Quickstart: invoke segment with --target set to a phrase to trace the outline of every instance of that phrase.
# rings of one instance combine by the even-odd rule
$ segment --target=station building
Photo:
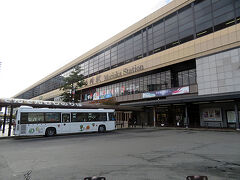
[[[128,121],[130,117],[136,118],[138,124],[154,126],[211,127],[234,128],[239,129],[240,71],[240,0],[173,0],[173,1],[94,48],[16,95],[15,98],[58,101],[60,93],[59,88],[63,82],[63,78],[69,74],[75,66],[80,66],[87,83],[85,87],[76,91],[81,94],[81,102],[92,102],[113,97],[120,106],[128,106],[139,107],[139,112],[130,111],[118,112],[118,119]]]

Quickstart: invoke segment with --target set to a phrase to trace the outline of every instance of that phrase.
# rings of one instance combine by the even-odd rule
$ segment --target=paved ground
[[[179,130],[139,129],[125,129],[103,134],[92,133],[90,134],[81,134],[66,136],[59,136],[51,138],[40,137],[40,138],[0,139],[0,179],[4,180],[13,179],[20,179],[24,180],[24,174],[31,170],[30,178],[34,180],[41,179],[47,180],[48,179],[74,179],[79,180],[86,176],[91,176],[95,175],[106,176],[107,180],[116,179],[164,179],[184,179],[188,175],[207,175],[210,180],[215,179],[239,179],[240,169],[240,133],[236,132],[193,131]]]

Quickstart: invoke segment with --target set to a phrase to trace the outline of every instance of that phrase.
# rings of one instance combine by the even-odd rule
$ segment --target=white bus
[[[115,130],[115,118],[113,109],[61,109],[39,108],[34,108],[26,106],[21,106],[18,110],[16,114],[16,119],[14,131],[14,136],[26,136],[41,135],[52,136],[58,134],[74,133],[85,132],[102,132]]]

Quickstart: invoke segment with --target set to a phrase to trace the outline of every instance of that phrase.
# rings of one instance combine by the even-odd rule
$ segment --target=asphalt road
[[[32,171],[29,175],[29,179],[36,180],[61,179],[72,180],[70,179],[79,180],[86,176],[94,176],[92,175],[105,176],[107,180],[156,179],[185,179],[187,175],[207,175],[210,180],[215,179],[240,179],[240,133],[236,132],[195,131],[177,130],[134,129],[120,130],[103,134],[92,133],[63,136],[58,136],[50,138],[42,137],[35,138],[3,139],[0,140],[0,180],[16,179],[25,180],[24,176],[27,172]]]

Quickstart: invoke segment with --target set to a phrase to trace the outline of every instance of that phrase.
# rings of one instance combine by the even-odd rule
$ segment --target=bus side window
[[[28,122],[28,113],[21,113],[20,120],[20,124],[27,124]]]
[[[88,120],[87,121],[88,117],[88,114],[86,113],[79,112],[81,113],[72,113],[72,121],[70,122],[87,122]]]
[[[115,121],[116,119],[114,113],[109,113],[109,121]]]
[[[99,117],[99,121],[107,121],[107,113],[98,113]]]
[[[70,114],[62,114],[62,122],[65,123],[70,122]]]

